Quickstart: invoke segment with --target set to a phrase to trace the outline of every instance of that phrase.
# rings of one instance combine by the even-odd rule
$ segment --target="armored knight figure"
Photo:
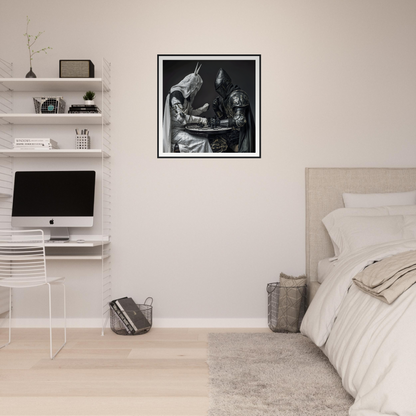
[[[201,77],[198,73],[202,65],[197,65],[194,72],[186,76],[182,81],[171,88],[169,93],[166,98],[163,125],[163,152],[168,153],[174,152],[176,146],[181,153],[189,153],[193,152],[202,153],[212,153],[208,139],[203,137],[192,134],[185,130],[186,124],[194,124],[207,125],[207,119],[198,116],[209,109],[209,104],[207,103],[203,106],[197,109],[193,109],[192,105],[195,97],[202,85],[203,81]]]
[[[236,85],[233,85],[230,77],[224,69],[220,67],[215,80],[215,89],[219,95],[213,102],[213,109],[218,118],[208,120],[211,126],[231,127],[233,131],[221,137],[227,142],[228,148],[235,152],[244,153],[250,153],[255,152],[255,128],[253,115],[251,110],[249,98],[246,92]]]

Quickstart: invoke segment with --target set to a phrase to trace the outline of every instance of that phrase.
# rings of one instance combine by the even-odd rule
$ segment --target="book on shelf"
[[[50,150],[57,149],[57,147],[53,147],[49,145],[44,145],[35,144],[31,145],[14,145],[14,149],[21,150]]]
[[[52,139],[48,138],[15,138],[14,143],[14,148],[21,150],[48,150],[57,149],[58,145],[56,141]]]
[[[54,140],[50,138],[15,138],[14,141],[15,145],[17,143],[31,143],[35,142],[42,143],[46,143],[57,146],[57,142]]]
[[[75,104],[74,104],[69,108],[68,113],[101,113],[101,110],[95,105]]]
[[[71,110],[71,108],[68,112],[68,114],[100,114],[101,112],[102,111],[90,110]]]
[[[127,319],[124,315],[120,310],[116,304],[115,301],[112,301],[108,303],[110,307],[117,316],[118,316],[119,320],[128,333],[130,334],[134,333],[133,327],[132,327]]]
[[[115,300],[115,303],[126,318],[128,320],[134,331],[133,334],[136,334],[143,331],[152,328],[149,322],[142,312],[133,299],[128,297],[125,297]]]

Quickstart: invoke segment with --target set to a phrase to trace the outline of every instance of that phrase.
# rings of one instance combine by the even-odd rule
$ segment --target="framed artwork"
[[[158,132],[157,153],[159,158],[261,158],[260,121],[260,87],[261,55],[158,55]]]

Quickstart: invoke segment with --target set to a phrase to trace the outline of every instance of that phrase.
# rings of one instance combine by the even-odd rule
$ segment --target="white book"
[[[21,144],[36,143],[40,143],[51,144],[57,146],[57,142],[55,140],[48,138],[15,138],[14,141],[15,144]]]
[[[58,148],[58,147],[56,144],[48,143],[29,142],[31,143],[14,143],[14,147],[28,147],[26,148],[35,147],[47,147]]]
[[[58,147],[58,146],[48,143],[15,143],[14,146],[17,147],[53,147]]]
[[[57,148],[47,147],[39,147],[35,146],[33,147],[14,147],[14,150],[20,150],[24,151],[31,150],[53,150]]]
[[[30,150],[52,150],[57,148],[50,146],[14,146],[14,150],[20,150],[25,151]]]
[[[37,145],[48,146],[53,144],[46,142],[38,142],[32,141],[34,142],[27,142],[25,143],[21,142],[13,143],[17,146],[30,146]]]
[[[52,148],[44,147],[34,147],[26,148],[21,147],[17,148],[14,148],[14,150],[23,151],[46,151],[53,150]]]
[[[45,138],[39,137],[41,138],[15,138],[14,140],[17,142],[26,142],[36,140],[45,141],[49,141],[53,139],[49,138]]]

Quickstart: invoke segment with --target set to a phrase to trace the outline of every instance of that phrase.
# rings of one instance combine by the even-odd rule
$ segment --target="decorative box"
[[[95,70],[94,65],[91,60],[59,60],[59,78],[94,78],[95,74]]]

